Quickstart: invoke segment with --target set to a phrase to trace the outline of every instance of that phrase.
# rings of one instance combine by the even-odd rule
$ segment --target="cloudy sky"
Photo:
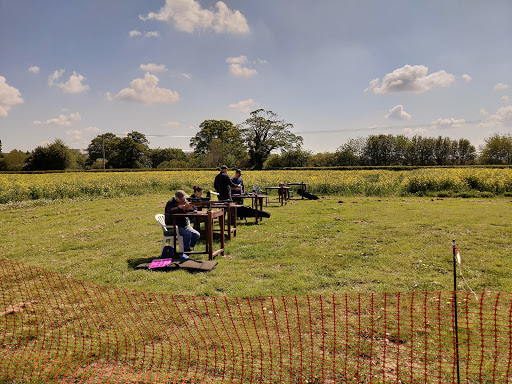
[[[196,134],[202,121],[209,119],[225,119],[237,124],[248,118],[251,111],[260,108],[271,110],[293,125],[293,132],[303,136],[305,148],[314,152],[334,151],[351,138],[383,133],[467,138],[477,147],[493,133],[512,133],[512,0],[431,0],[427,1],[391,0],[226,0],[217,2],[204,0],[0,0],[0,138],[5,153],[13,149],[29,150],[59,138],[73,148],[85,148],[98,133],[111,132],[122,135],[133,130],[146,134],[152,147],[189,149],[189,138]]]

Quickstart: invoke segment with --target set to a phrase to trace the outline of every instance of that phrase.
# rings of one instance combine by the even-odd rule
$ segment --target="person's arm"
[[[167,203],[165,211],[166,214],[170,215],[178,213],[182,213],[185,211],[182,209],[182,205],[178,204],[178,202],[176,201],[169,201],[171,202]]]
[[[228,180],[229,180],[229,185],[231,188],[232,189],[238,190],[240,187],[240,185],[239,184],[235,184],[230,177],[226,175]]]

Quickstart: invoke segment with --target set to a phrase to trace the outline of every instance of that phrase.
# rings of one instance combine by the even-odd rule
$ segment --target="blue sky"
[[[260,108],[273,111],[294,127],[292,131],[304,137],[304,148],[315,152],[334,151],[351,138],[383,133],[467,138],[477,147],[493,133],[512,133],[512,2],[508,0],[433,0],[429,1],[367,0],[227,0],[218,2],[201,0],[44,0],[0,0],[0,135],[5,153],[13,149],[29,150],[59,138],[73,148],[85,148],[98,133],[111,132],[121,135],[134,130],[147,134],[151,147],[189,149],[189,139],[198,132],[200,122],[209,119],[225,119],[237,124],[248,118],[251,111]]]

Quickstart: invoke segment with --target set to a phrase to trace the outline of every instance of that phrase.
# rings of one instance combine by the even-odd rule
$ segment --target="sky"
[[[260,108],[274,112],[293,127],[292,132],[303,137],[303,148],[314,153],[334,151],[351,139],[379,134],[433,137],[465,138],[478,148],[491,134],[512,134],[512,1],[508,0],[317,0],[227,0],[221,1],[187,0],[0,0],[0,137],[4,153],[16,149],[24,151],[61,139],[72,148],[86,148],[95,136],[108,132],[122,136],[134,130],[145,134],[152,148],[179,148],[190,151],[189,143],[204,120],[228,120],[238,125],[250,117],[250,112]]]

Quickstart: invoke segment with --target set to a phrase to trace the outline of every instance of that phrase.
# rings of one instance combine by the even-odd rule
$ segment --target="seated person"
[[[173,220],[172,215],[178,213],[182,213],[195,211],[194,206],[186,200],[188,196],[183,190],[177,190],[173,198],[168,201],[165,208],[165,221],[166,225],[171,226],[173,225]],[[184,248],[183,252],[188,252],[192,251],[200,236],[199,232],[190,225],[190,219],[187,217],[176,217],[176,226],[178,227],[179,233],[183,238]]]
[[[198,186],[194,186],[193,189],[193,195],[188,198],[189,201],[194,202],[198,202],[210,200],[207,198],[202,196],[203,194],[204,189],[202,187]]]

